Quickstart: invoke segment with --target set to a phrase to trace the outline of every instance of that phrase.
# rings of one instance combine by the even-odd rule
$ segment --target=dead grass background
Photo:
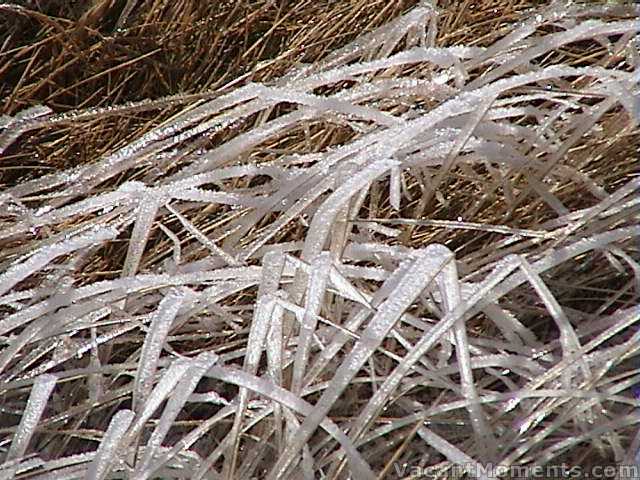
[[[417,0],[340,1],[282,0],[200,2],[188,0],[174,2],[97,0],[73,2],[57,1],[31,1],[22,6],[6,4],[0,6],[0,112],[10,115],[31,106],[45,104],[57,113],[74,112],[67,120],[63,119],[23,136],[4,153],[0,165],[0,189],[56,171],[90,162],[127,144],[200,99],[211,99],[249,81],[268,82],[286,73],[292,66],[312,62],[417,5]],[[500,201],[485,173],[454,171],[448,176],[458,194],[451,202],[426,202],[417,185],[409,186],[416,198],[408,217],[452,220],[460,216],[478,222],[506,222],[515,228],[535,228],[553,215],[540,200],[523,194],[516,205]],[[517,0],[451,1],[439,1],[438,44],[443,46],[460,44],[486,46],[507,33],[514,24],[530,16],[550,2]],[[612,190],[636,171],[639,139],[637,130],[617,137],[628,120],[625,111],[608,114],[601,135],[584,139],[582,146],[569,152],[566,164]],[[421,246],[437,240],[466,254],[491,241],[493,236],[461,231],[452,236],[449,231],[425,227],[405,226],[401,239],[407,246]],[[575,66],[604,65],[611,59],[602,45],[587,42],[561,51],[562,58],[543,59]],[[572,208],[589,205],[593,198],[584,184],[568,178],[566,188],[562,189],[559,199]],[[120,252],[109,252],[104,264],[91,266],[94,276],[116,277],[127,245],[121,245]],[[318,150],[347,140],[350,131],[337,128],[314,135]],[[203,139],[201,147],[208,147],[254,127],[250,121],[217,137]],[[631,11],[624,1],[607,11],[610,18],[628,18]],[[127,3],[135,7],[126,18],[121,19]],[[149,253],[168,252],[167,247],[158,246]],[[137,172],[131,177],[116,179],[119,184],[145,172]],[[200,228],[210,217],[193,222]],[[295,138],[286,147],[296,151]],[[481,259],[469,268],[481,266]],[[156,256],[144,260],[154,262]]]
[[[199,100],[213,98],[249,81],[267,82],[283,75],[294,65],[313,62],[365,32],[370,31],[411,8],[418,2],[409,0],[347,0],[343,1],[287,0],[224,1],[96,0],[91,2],[35,1],[0,5],[0,114],[12,115],[31,106],[45,104],[57,113],[74,112],[22,135],[0,158],[0,191],[51,172],[90,162],[123,146]],[[508,192],[495,190],[488,171],[460,169],[452,170],[445,180],[457,195],[448,201],[436,198],[426,202],[418,182],[407,187],[415,200],[403,206],[402,217],[449,221],[461,217],[467,221],[504,224],[513,228],[534,229],[554,216],[552,210],[525,188],[514,202],[504,201]],[[628,115],[619,109],[607,115],[599,135],[585,137],[579,148],[571,149],[563,163],[568,168],[566,186],[559,190],[558,198],[572,210],[592,206],[595,200],[587,184],[576,181],[573,172],[581,172],[610,192],[638,172],[639,130],[628,131]],[[494,0],[475,1],[440,1],[439,45],[488,45],[546,2]],[[564,265],[566,283],[554,285],[564,306],[578,305],[582,313],[610,313],[638,302],[633,284],[602,258],[597,263]],[[372,192],[369,208],[392,226],[404,229],[398,243],[415,248],[439,241],[467,260],[462,273],[475,271],[492,260],[488,246],[501,237],[490,233],[445,229],[433,223],[419,226],[394,224],[386,189]],[[85,267],[81,283],[119,277],[128,241],[123,237]],[[605,48],[594,41],[560,51],[561,58],[543,59],[575,66],[602,65],[611,58]],[[170,242],[161,234],[154,235],[140,265],[143,271],[170,254]],[[350,132],[336,125],[328,130],[310,131],[317,150],[347,141]],[[515,295],[531,296],[528,317],[534,331],[542,336],[549,325],[542,306],[525,288]],[[48,457],[54,458],[67,452],[83,451],[81,438],[49,443]],[[213,210],[190,219],[203,233],[217,228],[219,211]],[[206,148],[253,127],[251,121],[216,136],[204,138],[200,146]],[[592,455],[607,455],[588,446],[572,453],[571,462],[586,463]],[[4,243],[1,258],[5,262],[22,253],[20,243]],[[145,176],[145,167],[97,188],[105,188]],[[186,339],[172,346],[193,352],[211,346]],[[303,138],[290,138],[269,148],[296,151]],[[293,241],[300,235],[299,225],[290,225],[282,235]],[[610,9],[609,15],[628,19],[628,8]],[[73,404],[73,384],[68,384],[69,391],[62,401],[69,407]],[[366,392],[355,390],[350,398],[357,403]],[[473,326],[479,332],[488,327],[480,321]],[[203,252],[194,251],[190,259],[188,250],[185,257],[192,261]],[[121,17],[128,4],[133,7],[128,17]],[[112,354],[127,359],[127,350]],[[106,427],[97,419],[95,429]]]

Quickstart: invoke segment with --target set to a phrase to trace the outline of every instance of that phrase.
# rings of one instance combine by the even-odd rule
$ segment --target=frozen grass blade
[[[245,370],[251,374],[256,374],[264,345],[271,327],[271,322],[276,300],[272,297],[278,287],[284,266],[284,258],[281,252],[271,251],[264,255],[265,267],[262,272],[262,276],[258,291],[258,301],[248,340],[248,347],[244,365]],[[232,453],[227,457],[224,474],[226,478],[233,478],[236,469],[238,445],[241,427],[250,394],[247,389],[241,388],[238,397],[238,407],[232,428],[228,436]]]
[[[169,205],[165,207],[178,219],[185,229],[189,232],[204,245],[208,248],[211,253],[222,258],[228,265],[236,266],[240,264],[236,259],[220,248],[205,235],[201,232],[182,215],[176,210]]]
[[[311,271],[308,284],[304,312],[301,323],[296,354],[294,359],[292,385],[291,389],[295,394],[300,394],[302,389],[302,383],[309,357],[312,342],[318,323],[317,317],[319,314],[325,294],[331,268],[331,261],[328,252],[323,252],[314,259],[311,264]]]
[[[495,436],[487,423],[487,418],[480,404],[474,403],[479,398],[472,370],[470,348],[466,325],[463,316],[453,325],[453,330],[460,375],[460,383],[463,396],[472,402],[468,410],[472,427],[477,438],[477,443],[480,449],[479,458],[485,462],[495,460],[496,454],[494,449],[495,441]],[[454,262],[448,262],[438,279],[446,314],[454,311],[462,301],[460,289],[460,283],[456,267]]]
[[[140,413],[151,391],[160,355],[167,337],[168,333],[177,314],[182,305],[185,301],[185,293],[177,289],[173,289],[163,298],[151,320],[151,324],[140,355],[139,367],[136,373],[133,399],[134,411]]]
[[[38,271],[57,258],[77,250],[89,247],[93,245],[113,239],[117,236],[118,232],[115,228],[98,228],[86,234],[75,237],[52,246],[42,248],[34,252],[29,258],[22,262],[14,265],[7,269],[0,277],[0,297],[8,292],[18,283],[34,273]]]
[[[117,62],[93,33],[111,30],[121,13],[112,1],[80,13],[55,6],[43,24],[41,8],[0,7],[26,28],[0,33],[6,85],[0,127],[3,190],[0,194],[0,414],[5,423],[0,474],[17,479],[146,478],[383,478],[402,467],[470,464],[482,478],[486,462],[532,467],[571,458],[634,462],[638,447],[638,291],[640,284],[637,147],[640,104],[639,9],[623,5],[590,6],[558,2],[526,12],[528,2],[508,2],[497,11],[481,1],[471,9],[422,2],[405,12],[403,2],[313,2],[282,9],[267,2],[215,5],[190,0],[161,8],[143,1],[127,14],[127,27],[113,34]],[[167,48],[127,58],[143,38]],[[199,62],[203,45],[215,45],[215,62]],[[87,436],[100,441],[97,451],[79,455]],[[56,391],[44,375],[56,370]],[[178,86],[194,93],[165,96]],[[68,54],[86,47],[88,58]],[[36,39],[22,38],[35,27]]]
[[[402,380],[418,361],[439,339],[443,335],[463,317],[467,311],[497,285],[512,273],[518,266],[516,259],[510,258],[496,268],[466,301],[459,304],[445,315],[436,326],[428,334],[423,336],[414,346],[386,379],[354,422],[349,437],[356,441],[374,417],[377,411],[382,409],[385,401],[393,392]],[[439,249],[445,249],[441,245]],[[464,403],[470,406],[469,402]]]
[[[456,465],[464,466],[474,476],[480,480],[488,480],[494,477],[491,472],[485,473],[487,469],[485,466],[487,464],[477,462],[460,450],[455,446],[430,430],[425,427],[418,428],[418,433],[423,440],[447,458],[451,462]]]
[[[262,379],[249,375],[245,372],[223,367],[213,366],[206,375],[252,390],[276,401],[292,410],[310,417],[316,408],[290,392]],[[337,439],[346,452],[354,472],[359,475],[358,478],[367,479],[373,479],[374,477],[370,469],[345,434],[329,419],[326,418],[320,422],[320,426]]]
[[[134,412],[130,410],[121,410],[114,415],[104,436],[87,471],[86,480],[102,480],[107,477],[110,468],[116,458],[120,455],[119,448],[124,437],[135,416]]]
[[[41,417],[47,406],[48,401],[58,379],[53,375],[46,374],[38,377],[33,386],[19,424],[13,437],[7,454],[3,463],[10,463],[23,457],[34,434]],[[4,472],[0,471],[0,477],[4,480],[11,480],[15,475],[16,465],[8,467]]]
[[[329,386],[316,405],[312,413],[305,420],[267,477],[274,480],[285,474],[297,454],[329,411],[350,382],[367,360],[381,343],[402,314],[413,302],[420,293],[433,279],[446,262],[451,261],[450,251],[435,246],[426,249],[424,253],[414,261],[387,300],[380,307],[361,336],[360,340],[337,370]]]
[[[138,435],[146,423],[161,404],[170,394],[176,386],[190,366],[188,361],[178,360],[171,363],[165,371],[155,387],[145,399],[144,403],[140,403],[140,413],[136,414],[135,421],[127,433],[127,440],[122,444],[128,444],[132,442],[136,435]]]
[[[138,270],[142,256],[145,250],[152,226],[156,217],[158,210],[161,206],[163,200],[159,195],[152,193],[141,193],[138,206],[136,220],[134,225],[122,271],[122,277],[126,277],[134,275]]]
[[[581,348],[579,339],[574,329],[562,308],[549,289],[537,273],[532,269],[530,265],[525,259],[521,258],[521,268],[534,288],[545,304],[546,308],[553,318],[560,332],[560,343],[564,358],[572,355]],[[584,362],[580,362],[580,366],[585,379],[591,376],[589,366]],[[572,384],[570,372],[565,372],[565,388],[570,389]]]
[[[143,480],[154,474],[153,460],[162,442],[166,436],[175,420],[200,381],[205,372],[217,361],[217,356],[209,353],[203,353],[193,360],[191,365],[186,371],[175,387],[175,393],[171,395],[154,431],[146,445],[143,458],[135,473],[136,478]]]
[[[4,130],[0,135],[0,155],[22,134],[29,129],[29,124],[34,122],[37,118],[49,115],[52,111],[49,107],[38,105],[26,109],[20,112],[14,117],[4,115],[0,116],[0,127]]]
[[[322,209],[317,212],[311,224],[307,241],[302,253],[302,259],[307,260],[320,253],[329,234],[329,229],[339,211],[351,198],[359,189],[367,185],[384,172],[393,167],[397,166],[397,162],[386,160],[380,160],[367,167],[346,180],[327,200],[323,205]]]

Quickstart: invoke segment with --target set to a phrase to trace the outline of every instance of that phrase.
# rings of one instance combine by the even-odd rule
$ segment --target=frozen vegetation
[[[417,467],[435,467],[444,477],[458,464],[470,468],[468,478],[490,478],[483,466],[587,465],[590,459],[640,465],[640,304],[638,135],[640,108],[639,19],[608,14],[605,6],[576,6],[562,2],[539,10],[488,47],[437,44],[438,11],[425,2],[313,63],[300,64],[272,83],[245,82],[198,101],[180,97],[56,114],[41,105],[1,119],[0,150],[7,151],[32,131],[89,118],[139,111],[164,103],[181,106],[179,113],[102,157],[6,186],[0,195],[0,479],[7,479],[366,479],[406,477]],[[565,52],[589,47],[598,54],[568,61]],[[614,147],[629,152],[607,162]]]

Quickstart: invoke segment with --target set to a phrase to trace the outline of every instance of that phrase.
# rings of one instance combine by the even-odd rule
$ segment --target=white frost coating
[[[269,474],[268,479],[273,480],[284,476],[295,456],[313,433],[352,379],[383,340],[402,314],[415,300],[420,293],[433,279],[443,264],[451,260],[452,255],[449,250],[439,245],[427,247],[422,255],[415,260],[388,299],[381,305],[349,355],[341,365],[311,414],[307,417],[298,431]]]
[[[375,122],[381,125],[390,126],[395,126],[405,123],[400,119],[389,114],[373,109],[338,100],[334,98],[325,98],[314,95],[301,93],[294,91],[289,91],[272,88],[264,87],[264,97],[282,102],[296,103],[317,109],[321,112],[326,111],[340,112],[350,117],[358,118]]]
[[[481,480],[492,480],[495,478],[492,471],[489,476],[485,473],[486,469],[485,464],[474,461],[471,457],[446,440],[429,429],[425,427],[419,427],[418,432],[419,436],[430,446],[434,448],[442,454],[451,462],[456,465],[466,467],[471,476],[475,477]]]
[[[103,437],[95,454],[95,456],[86,473],[86,480],[103,480],[109,473],[109,468],[118,457],[122,455],[122,451],[120,451],[120,445],[125,435],[135,416],[134,412],[130,410],[119,410],[113,417],[106,432]]]
[[[310,76],[296,84],[297,89],[311,90],[323,85],[334,83],[348,79],[354,76],[402,65],[425,62],[431,62],[442,67],[447,67],[453,65],[457,59],[471,57],[476,50],[466,47],[430,48],[415,47],[409,50],[398,53],[388,58],[359,63],[352,65],[342,66],[329,71]]]
[[[320,311],[326,290],[330,272],[332,267],[330,254],[327,252],[322,252],[311,262],[311,273],[309,277],[306,293],[306,298],[304,310],[299,332],[297,349],[295,355],[293,370],[292,386],[291,389],[293,393],[300,394],[303,386],[302,382],[307,364],[312,341],[318,322],[317,317]]]
[[[180,240],[170,229],[166,227],[161,223],[159,223],[158,226],[167,237],[171,240],[173,245],[172,254],[172,264],[168,269],[171,273],[175,273],[178,267],[180,266],[182,257],[182,249],[180,245]]]
[[[249,267],[221,269],[211,271],[198,271],[193,273],[172,275],[164,274],[157,275],[153,274],[141,275],[110,281],[95,282],[89,285],[74,289],[67,294],[62,295],[64,304],[78,302],[89,297],[107,292],[120,290],[132,293],[147,289],[153,290],[168,286],[183,286],[188,284],[212,281],[223,281],[229,279],[235,279],[242,281],[258,283],[260,277],[261,267]],[[47,301],[43,301],[0,320],[0,335],[16,328],[55,309],[50,305],[59,301],[58,295],[54,295]]]
[[[340,268],[343,268],[347,274],[351,273],[355,271],[364,273],[365,269],[361,269],[345,267],[339,267],[333,264],[330,269],[330,277],[331,285],[344,297],[359,303],[370,308],[370,296],[362,292],[351,284],[345,276],[341,273]],[[372,275],[368,277],[379,280],[383,280],[387,277],[386,272],[377,269],[374,273],[381,275]],[[364,278],[368,278],[363,275],[354,274],[353,276]]]
[[[55,181],[72,185],[66,190],[70,193],[77,195],[84,193],[95,183],[103,182],[116,175],[129,165],[133,165],[139,156],[156,143],[179,143],[180,131],[198,122],[204,118],[222,109],[254,97],[255,89],[252,85],[248,85],[222,97],[210,101],[175,118],[170,125],[162,125],[152,130],[133,142],[104,157],[97,163],[82,168],[81,175],[74,180],[80,180],[74,184],[71,180],[57,179],[53,176],[54,182],[48,186],[55,186]],[[197,135],[215,126],[215,120],[213,125],[203,122],[190,130],[187,137]],[[11,189],[19,196],[31,193],[29,187],[36,185],[37,179],[31,186],[29,181],[24,185],[19,185]],[[224,122],[224,117],[219,119]]]
[[[453,332],[455,340],[456,352],[459,367],[460,381],[463,396],[472,402],[477,400],[479,396],[475,384],[471,362],[470,347],[464,318],[460,317],[453,326]],[[487,422],[487,417],[481,405],[475,403],[471,403],[468,409],[472,427],[477,439],[481,459],[485,461],[496,460],[495,437]],[[444,308],[447,313],[454,311],[461,302],[460,282],[455,262],[449,262],[438,277],[438,282],[444,304]]]
[[[539,274],[570,259],[578,256],[583,253],[626,238],[640,237],[640,226],[635,226],[631,227],[621,228],[579,240],[565,247],[558,249],[551,253],[546,257],[532,264],[533,270]],[[509,280],[490,292],[490,299],[494,300],[501,297],[518,286],[525,282],[527,277],[524,273],[515,273]]]
[[[487,303],[482,310],[493,323],[497,326],[504,337],[513,345],[520,345],[524,342],[531,347],[539,347],[539,343],[534,334],[520,322],[517,319],[512,313],[502,308],[496,303]]]
[[[164,345],[168,333],[175,318],[185,299],[184,293],[178,289],[172,289],[162,300],[152,318],[150,326],[141,351],[139,367],[136,373],[133,401],[134,410],[139,414],[141,409],[149,395],[151,391],[158,363],[159,357]]]
[[[136,478],[142,480],[150,477],[155,472],[152,463],[156,454],[173,423],[195,389],[205,372],[216,363],[218,356],[212,353],[204,352],[194,359],[189,367],[177,384],[173,395],[171,395],[154,431],[147,443],[142,461],[136,469]]]
[[[58,379],[55,375],[44,374],[37,378],[31,391],[28,401],[5,458],[5,463],[17,460],[24,455],[37,426],[44,411],[52,391]],[[7,480],[12,479],[16,469],[15,465],[4,472],[0,472],[0,479]]]
[[[566,358],[571,356],[581,349],[580,341],[574,329],[562,308],[547,286],[526,260],[521,257],[520,260],[522,270],[533,287],[544,303],[547,310],[554,320],[560,332],[560,344],[562,349],[563,357]],[[591,378],[591,373],[585,360],[578,363],[585,378]],[[565,388],[570,389],[574,387],[570,373],[569,371],[565,377]],[[582,383],[577,380],[576,384]]]
[[[187,201],[194,201],[206,203],[221,204],[251,207],[259,207],[261,204],[260,200],[252,196],[246,195],[218,192],[213,192],[195,188],[191,188],[185,190],[174,192],[172,195],[173,198]]]
[[[138,269],[156,216],[160,207],[165,200],[153,192],[149,191],[141,194],[138,201],[137,215],[130,240],[121,276],[126,277],[134,275]],[[127,186],[134,182],[129,182]]]
[[[249,131],[239,135],[209,152],[201,158],[201,161],[183,170],[180,174],[182,178],[194,175],[223,166],[230,160],[248,150],[249,150],[272,136],[276,136],[287,129],[293,127],[296,123],[313,118],[313,112],[304,110],[299,110],[292,113],[287,114],[270,121]],[[273,104],[278,102],[272,101],[263,103]],[[266,105],[260,105],[262,109]]]
[[[528,49],[527,54],[523,53],[515,57],[513,61],[495,69],[487,74],[471,82],[467,87],[473,89],[491,82],[531,60],[565,44],[599,35],[613,35],[640,29],[640,21],[628,21],[607,23],[595,21],[581,23],[572,29],[549,35],[545,38],[537,41],[536,47]]]
[[[284,406],[307,416],[307,418],[312,415],[316,408],[291,392],[245,372],[227,367],[213,366],[205,375],[246,388],[276,401]],[[329,419],[329,418],[325,418],[318,424],[336,439],[345,450],[350,461],[353,473],[360,479],[371,479],[375,478],[369,467],[343,432]]]
[[[398,166],[391,168],[390,183],[390,204],[396,211],[400,211],[401,193],[401,172]]]
[[[127,442],[132,441],[135,436],[141,431],[145,424],[164,400],[167,398],[190,366],[189,362],[183,359],[180,359],[173,362],[165,369],[161,378],[142,405],[141,412],[136,414],[135,422],[129,430],[128,435]]]
[[[31,378],[34,376],[44,373],[74,357],[79,358],[85,353],[94,349],[98,346],[106,343],[113,339],[118,337],[136,328],[135,325],[126,325],[122,326],[118,326],[93,340],[83,342],[71,349],[69,349],[59,356],[57,355],[52,359],[31,370],[27,375],[20,377],[22,379]],[[111,313],[111,309],[105,308],[103,312],[97,311],[101,315],[97,315],[96,320]]]
[[[34,124],[33,120],[43,116],[51,114],[52,110],[48,107],[41,105],[36,105],[21,111],[13,117],[6,115],[0,116],[0,128],[4,130],[0,134],[0,155],[21,135],[32,127],[30,123]]]
[[[327,55],[327,57],[312,65],[295,69],[284,78],[284,84],[289,87],[295,87],[298,81],[313,72],[319,71],[345,64],[359,57],[363,57],[376,51],[387,36],[393,32],[406,32],[416,26],[421,26],[430,18],[435,17],[433,7],[422,5],[393,20],[371,32],[359,37],[345,46]],[[435,35],[435,22],[430,25],[434,30],[430,34]]]
[[[331,343],[320,352],[316,361],[312,366],[305,380],[305,384],[309,384],[319,373],[331,361],[344,345],[350,337],[347,333],[339,330],[334,337]],[[409,261],[400,264],[396,270],[385,280],[381,288],[379,288],[371,298],[370,303],[372,308],[377,308],[390,296],[402,278],[404,278],[411,265]],[[371,313],[369,309],[354,310],[349,319],[344,326],[347,330],[352,332],[357,331],[360,326]]]
[[[0,231],[0,239],[7,238],[17,234],[26,232],[34,228],[55,224],[80,214],[86,214],[101,210],[112,208],[115,206],[127,206],[132,203],[135,199],[136,192],[131,192],[124,189],[91,197],[73,204],[63,207],[50,210],[38,216],[32,216],[26,220],[17,223],[11,227]]]
[[[632,463],[640,437],[626,450],[620,440],[639,417],[623,413],[638,407],[637,378],[620,369],[640,354],[636,294],[640,268],[635,256],[639,180],[628,170],[632,157],[609,172],[601,164],[634,134],[632,122],[638,114],[638,21],[617,21],[627,7],[590,7],[554,2],[520,24],[505,26],[506,36],[487,47],[437,48],[434,2],[421,2],[418,7],[322,59],[263,85],[254,84],[201,96],[79,111],[37,119],[1,117],[0,146],[11,136],[49,129],[123,113],[178,106],[186,109],[111,153],[69,170],[22,182],[0,193],[0,299],[0,382],[16,419],[25,408],[33,378],[54,368],[60,370],[61,394],[74,381],[78,404],[99,415],[110,402],[134,398],[134,416],[101,440],[116,453],[41,459],[31,450],[3,464],[1,473],[47,480],[85,478],[91,462],[110,462],[107,477],[158,478],[264,478],[277,461],[284,477],[368,478],[389,475],[389,458],[410,462],[410,451],[395,443],[409,426],[425,441],[425,454],[444,454],[449,464],[469,464],[479,473],[486,462],[542,464],[582,442],[597,449]],[[125,241],[134,227],[126,259],[103,258],[100,242],[31,264],[38,256],[87,233],[90,225],[110,226]],[[75,420],[75,398],[49,397],[55,413],[36,434],[45,442],[67,441],[48,426]],[[429,247],[438,284],[428,283],[411,303],[404,296],[429,280],[416,276],[415,264],[425,261],[423,247],[434,241],[457,246],[457,265],[443,247]],[[619,292],[601,288],[585,307],[574,301],[591,272],[620,275]],[[209,349],[221,349],[205,393],[192,393],[206,367],[191,358]],[[575,69],[566,54],[582,44],[596,47]],[[177,419],[193,422],[192,407],[213,413],[186,434]],[[530,329],[531,301],[553,328]],[[174,313],[165,297],[178,291],[185,296]],[[117,453],[136,448],[135,464],[125,465]],[[163,232],[151,244],[149,232],[157,225]],[[374,174],[385,158],[398,162]],[[85,363],[89,349],[100,362]],[[484,411],[492,413],[491,422],[483,425]],[[151,274],[138,274],[142,260]],[[355,447],[368,454],[366,464]]]
[[[307,260],[320,253],[329,234],[332,223],[339,211],[359,190],[367,185],[387,170],[398,165],[398,162],[390,160],[379,160],[346,180],[325,202],[313,218],[302,254],[302,259]]]
[[[272,315],[275,304],[273,296],[278,288],[284,267],[284,256],[279,252],[270,252],[264,256],[264,265],[262,277],[259,287],[258,294],[258,303],[249,335],[248,348],[247,354],[245,358],[245,368],[251,373],[256,373],[265,341],[270,329]]]
[[[460,304],[442,318],[435,328],[430,331],[428,335],[424,335],[405,356],[403,360],[387,378],[368,404],[361,412],[357,419],[353,424],[349,437],[356,440],[372,419],[374,415],[383,405],[386,398],[395,390],[406,374],[419,359],[476,303],[480,301],[484,296],[516,269],[518,265],[514,258],[511,262],[506,263],[487,277],[470,298]]]
[[[335,180],[331,177],[320,182],[315,186],[303,197],[293,205],[278,219],[272,223],[258,239],[244,249],[240,255],[244,260],[251,256],[261,247],[281,230],[287,224],[299,215],[313,202],[325,192],[330,189]]]
[[[114,239],[118,234],[117,228],[109,227],[98,227],[88,233],[82,234],[72,238],[51,246],[43,247],[37,251],[25,261],[10,267],[0,276],[0,297],[6,293],[18,283],[30,275],[44,267],[58,257],[99,243]]]
[[[220,257],[229,265],[236,266],[240,263],[232,256],[219,247],[180,213],[168,204],[165,206],[180,222],[185,228],[188,231],[204,245],[215,255]]]
[[[284,267],[284,255],[276,250],[265,253],[264,260],[264,266],[258,292],[257,303],[249,335],[247,350],[244,361],[244,368],[249,373],[254,375],[257,371],[259,362],[265,342],[269,333],[275,302],[273,296],[278,286]],[[247,389],[241,388],[238,397],[238,406],[231,430],[227,437],[234,453],[226,457],[225,468],[229,476],[233,477],[236,467],[236,455],[242,423],[249,398],[249,393]]]

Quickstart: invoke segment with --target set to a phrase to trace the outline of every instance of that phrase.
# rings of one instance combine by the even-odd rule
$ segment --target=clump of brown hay
[[[0,478],[392,478],[437,472],[443,476],[467,467],[469,477],[488,478],[487,465],[520,468],[638,463],[639,345],[638,183],[639,101],[638,8],[627,5],[486,1],[482,2],[332,1],[181,2],[100,0],[92,2],[29,2],[0,5],[0,99],[0,354]]]

